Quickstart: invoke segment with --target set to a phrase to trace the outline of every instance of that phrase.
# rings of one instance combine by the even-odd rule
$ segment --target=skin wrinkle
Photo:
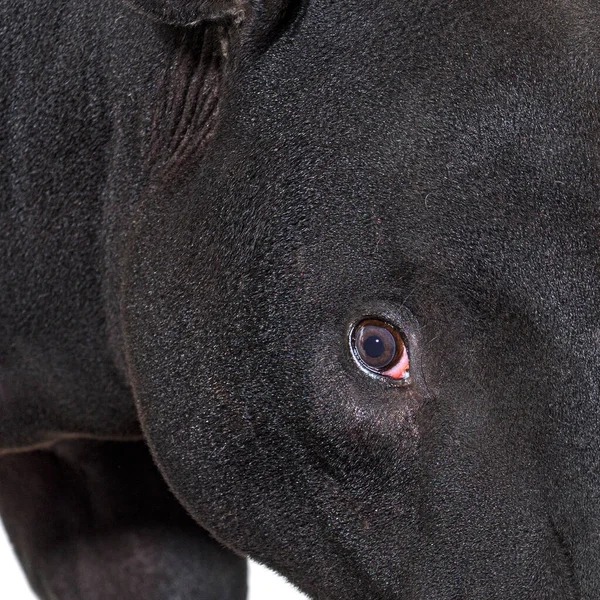
[[[391,0],[149,0],[18,3],[0,0],[3,22],[0,169],[3,203],[0,332],[0,511],[33,587],[42,598],[244,599],[246,554],[274,568],[316,600],[594,600],[600,596],[600,521],[598,369],[598,204],[600,185],[600,19],[595,2]],[[370,376],[356,366],[348,341],[351,327],[368,316],[382,319],[401,331],[410,355],[410,385]]]

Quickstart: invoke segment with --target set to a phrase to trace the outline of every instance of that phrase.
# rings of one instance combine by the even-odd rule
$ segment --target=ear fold
[[[269,38],[269,33],[284,16],[289,0],[122,0],[127,4],[158,23],[171,26],[172,51],[167,58],[168,64],[161,82],[157,84],[149,142],[146,148],[148,169],[162,178],[188,165],[190,161],[202,159],[220,119],[220,109],[226,89],[226,81],[234,71],[233,65],[242,42],[258,47],[261,41]]]
[[[225,91],[225,82],[231,71],[231,63],[234,54],[230,48],[236,37],[236,27],[212,22],[202,23],[195,27],[173,33],[173,52],[169,57],[169,64],[157,86],[147,156],[149,168],[161,178],[184,167],[190,161],[203,156],[209,140],[218,125],[220,109]]]
[[[223,98],[226,79],[231,70],[235,47],[239,42],[242,28],[251,20],[250,10],[258,3],[253,0],[122,0],[137,12],[162,25],[171,26],[172,52],[167,55],[167,65],[162,80],[158,82],[154,103],[150,135],[146,158],[149,169],[162,177],[177,170],[189,160],[203,155],[208,141],[217,126],[219,111]],[[274,0],[259,0],[266,3]]]
[[[219,20],[229,17],[242,18],[246,7],[250,3],[246,0],[126,0],[124,1],[138,11],[152,19],[165,24],[179,26],[193,26],[202,22]]]

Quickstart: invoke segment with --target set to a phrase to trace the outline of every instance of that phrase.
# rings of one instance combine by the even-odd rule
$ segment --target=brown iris
[[[365,367],[370,370],[379,373],[392,369],[401,359],[405,350],[403,341],[399,333],[392,326],[385,322],[377,319],[366,319],[357,324],[352,333],[352,347],[355,358]]]

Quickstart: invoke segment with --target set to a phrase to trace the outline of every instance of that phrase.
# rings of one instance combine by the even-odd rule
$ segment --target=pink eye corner
[[[399,332],[392,326],[384,321],[374,318],[369,318],[358,323],[354,328],[351,335],[351,348],[354,359],[359,365],[368,371],[390,379],[407,382],[410,376],[409,368],[410,364],[407,348]]]

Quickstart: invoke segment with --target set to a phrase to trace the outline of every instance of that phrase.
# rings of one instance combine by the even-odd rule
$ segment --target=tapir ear
[[[165,24],[179,26],[193,26],[203,22],[219,20],[229,17],[243,16],[244,6],[250,4],[250,1],[238,0],[125,0],[125,2],[148,17]]]
[[[231,73],[243,31],[250,25],[252,8],[268,0],[162,0],[122,0],[129,6],[158,24],[170,27],[169,43],[165,48],[165,67],[162,77],[156,83],[149,143],[144,145],[148,168],[154,173],[163,177],[187,165],[189,161],[202,157],[220,120],[219,115],[225,92],[227,79]]]
[[[157,23],[170,27],[170,46],[165,55],[166,66],[161,80],[157,81],[149,143],[145,145],[148,169],[162,177],[189,166],[190,162],[201,159],[207,152],[209,143],[221,120],[221,108],[241,45],[245,41],[258,47],[260,40],[266,40],[277,23],[286,17],[287,0],[122,0]]]

